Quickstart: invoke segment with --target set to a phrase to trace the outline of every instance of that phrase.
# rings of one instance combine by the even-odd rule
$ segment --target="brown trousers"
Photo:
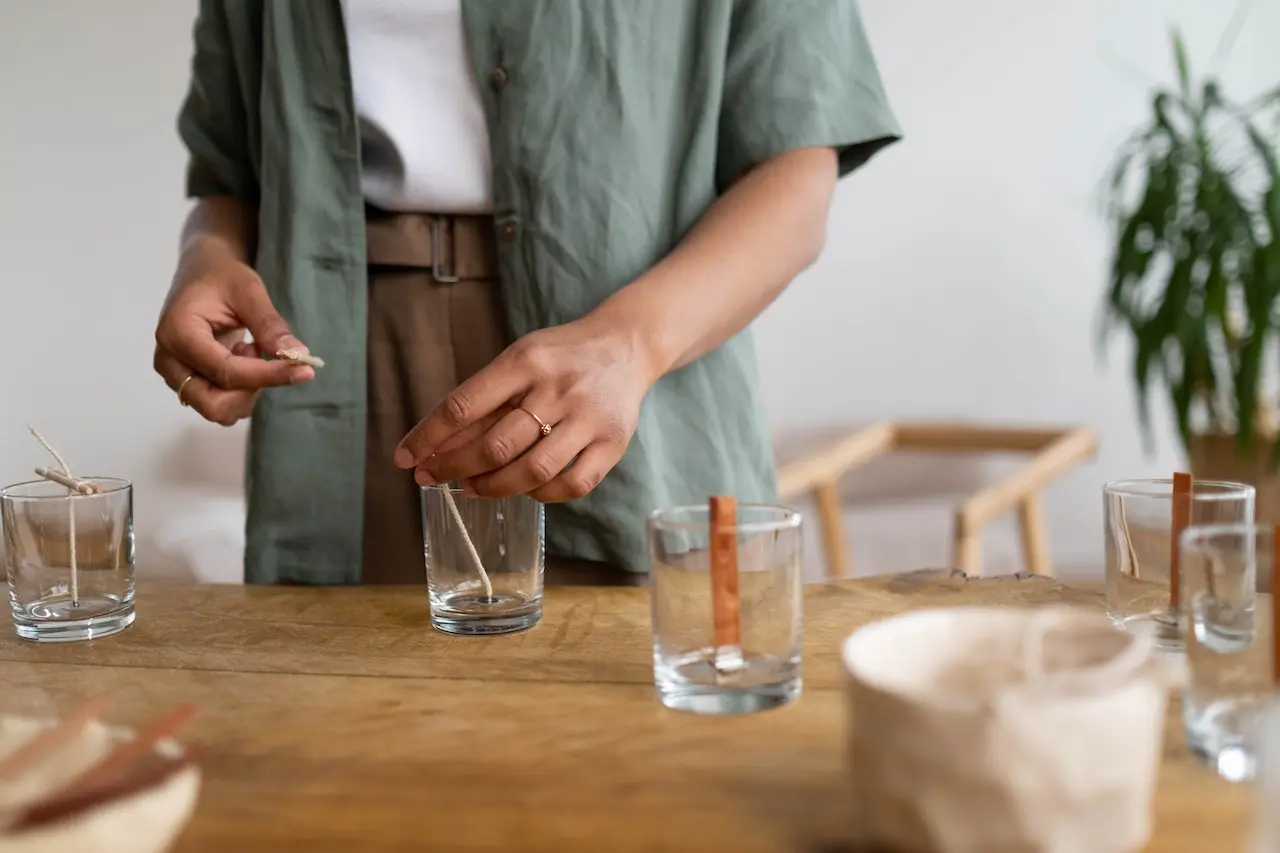
[[[368,411],[364,510],[363,582],[367,584],[421,584],[424,580],[424,555],[419,493],[411,473],[392,465],[393,451],[404,435],[457,385],[487,365],[507,345],[507,333],[498,292],[494,228],[492,217],[395,214],[369,211],[367,221],[369,276],[368,319]],[[546,569],[546,584],[632,584],[643,580],[608,564],[548,557]]]

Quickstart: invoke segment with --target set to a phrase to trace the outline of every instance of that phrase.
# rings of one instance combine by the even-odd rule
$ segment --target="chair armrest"
[[[1098,440],[1094,431],[1084,428],[1075,428],[1046,446],[1004,478],[976,493],[963,502],[957,513],[957,521],[961,532],[975,531],[995,518],[1011,511],[1051,480],[1068,470],[1088,460],[1097,452]]]
[[[882,423],[857,430],[797,459],[780,466],[777,473],[778,490],[782,501],[790,500],[823,487],[832,485],[845,474],[892,450],[895,442],[895,429],[893,423]]]
[[[968,575],[981,574],[980,539],[982,528],[996,517],[1017,509],[1027,566],[1036,574],[1052,574],[1048,553],[1047,526],[1038,490],[1055,477],[1095,455],[1098,444],[1096,433],[1086,428],[1057,429],[1016,427],[940,422],[883,422],[848,434],[778,468],[777,479],[780,498],[786,502],[811,493],[816,503],[829,577],[845,577],[850,563],[842,529],[841,504],[836,483],[847,473],[895,450],[953,453],[1019,452],[1030,454],[1029,459],[1000,481],[971,495],[956,508],[952,566]]]

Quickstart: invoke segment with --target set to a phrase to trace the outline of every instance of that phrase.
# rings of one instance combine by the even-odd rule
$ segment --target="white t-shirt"
[[[371,204],[389,211],[431,213],[487,213],[492,211],[492,184],[489,139],[479,86],[464,35],[461,0],[343,0],[356,107],[360,122],[364,195]]]

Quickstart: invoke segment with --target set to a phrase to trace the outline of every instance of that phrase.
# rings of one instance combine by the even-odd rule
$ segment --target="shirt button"
[[[517,235],[518,229],[516,223],[510,220],[505,220],[500,225],[500,233],[503,239],[507,241],[514,240]]]
[[[504,88],[507,83],[509,78],[508,73],[504,68],[498,67],[493,70],[490,75],[490,81],[491,87],[495,90],[500,90]]]

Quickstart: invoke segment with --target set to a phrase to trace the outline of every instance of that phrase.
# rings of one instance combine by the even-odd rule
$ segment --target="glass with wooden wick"
[[[1174,479],[1112,481],[1104,486],[1105,568],[1107,614],[1119,627],[1154,629],[1158,645],[1166,651],[1180,651],[1184,648],[1178,604],[1179,591],[1172,588],[1170,580],[1175,569],[1176,541],[1175,520],[1182,527],[1212,524],[1250,524],[1254,521],[1255,489],[1247,484],[1221,481],[1194,480],[1181,512],[1187,517],[1175,519]]]
[[[1273,595],[1276,545],[1273,530],[1245,524],[1192,527],[1182,536],[1181,559],[1182,600],[1185,614],[1188,681],[1182,704],[1188,744],[1192,751],[1228,781],[1252,780],[1257,766],[1259,713],[1271,704],[1277,685],[1275,618],[1277,602]]]
[[[650,555],[655,685],[659,699],[668,708],[710,714],[762,711],[789,703],[801,693],[802,599],[802,517],[788,507],[738,503],[733,521],[723,528],[736,545],[736,610],[733,643],[723,643],[720,622],[722,615],[712,574],[712,541],[714,533],[709,506],[692,506],[657,510],[648,517],[648,535]]]
[[[524,495],[495,499],[465,496],[459,488],[434,484],[421,489],[426,574],[433,627],[447,633],[472,635],[503,634],[530,628],[541,619],[544,575],[544,505]]]
[[[13,485],[0,490],[0,513],[3,519],[5,557],[12,616],[17,636],[34,641],[77,641],[107,636],[123,630],[134,621],[135,562],[132,485],[123,479],[89,477],[80,480],[98,489],[97,494],[71,494],[65,486],[44,479]]]

